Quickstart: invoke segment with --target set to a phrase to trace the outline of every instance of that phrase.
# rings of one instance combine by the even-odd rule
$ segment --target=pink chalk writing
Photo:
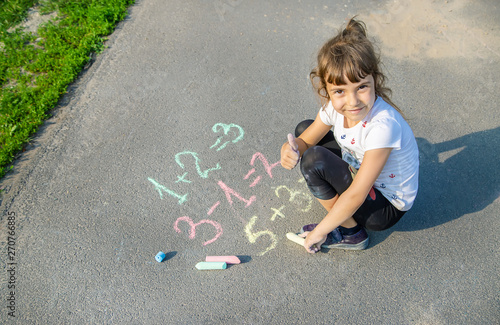
[[[243,179],[245,180],[249,178],[255,171],[255,168],[252,168],[246,175]]]
[[[246,203],[246,207],[250,206],[256,199],[256,196],[252,196],[248,199],[243,198],[242,196],[235,191],[229,187],[224,183],[224,182],[220,181],[218,183],[219,187],[223,190],[226,196],[227,201],[232,205],[233,205],[233,201],[231,197],[232,195],[241,201],[242,201]]]
[[[209,210],[207,213],[207,215],[211,215],[217,207],[218,206],[220,205],[220,201],[217,201]]]
[[[262,176],[258,175],[260,176],[256,177],[256,179],[251,183],[249,187],[253,187],[259,183],[262,178]]]
[[[272,178],[272,169],[280,164],[280,162],[275,163],[271,165],[269,163],[263,154],[259,152],[256,152],[252,157],[250,164],[250,165],[254,165],[256,159],[259,159],[262,163],[267,174]],[[253,181],[250,185],[249,187],[253,187],[255,186],[261,181],[262,177],[263,176],[259,175]],[[253,167],[245,176],[243,179],[246,180],[256,171]]]
[[[258,152],[256,152],[253,156],[251,161],[250,164],[250,165],[254,166],[255,160],[258,159],[261,161],[264,166],[265,169],[269,176],[272,178],[272,169],[280,164],[280,161],[277,162],[271,165],[270,165],[265,157],[262,153]]]
[[[174,230],[178,233],[179,233],[183,232],[179,229],[178,224],[181,221],[187,222],[190,226],[189,233],[189,239],[194,239],[196,235],[196,227],[202,224],[206,223],[211,225],[215,227],[217,234],[211,239],[203,243],[204,247],[205,246],[215,241],[223,234],[223,230],[221,225],[218,223],[212,220],[206,219],[202,220],[195,224],[191,218],[187,216],[184,216],[177,219],[174,224]]]

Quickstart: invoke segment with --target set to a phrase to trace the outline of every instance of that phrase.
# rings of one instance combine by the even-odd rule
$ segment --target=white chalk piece
[[[158,261],[156,262],[161,262],[165,259],[166,255],[166,254],[160,251],[155,257],[155,259]]]
[[[207,256],[206,258],[206,262],[225,262],[228,264],[239,264],[241,263],[240,259],[236,256]]]
[[[227,263],[225,262],[198,262],[195,267],[199,270],[217,270],[226,269],[227,267]]]
[[[288,239],[298,244],[303,246],[305,241],[305,238],[303,238],[294,233],[290,233],[292,232],[288,233],[287,232],[286,236]]]

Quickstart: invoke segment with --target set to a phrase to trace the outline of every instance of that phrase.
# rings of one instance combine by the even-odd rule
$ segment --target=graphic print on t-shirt
[[[346,150],[342,150],[342,159],[357,170],[358,168],[359,170],[360,165],[359,161],[353,157],[354,156],[347,151]]]

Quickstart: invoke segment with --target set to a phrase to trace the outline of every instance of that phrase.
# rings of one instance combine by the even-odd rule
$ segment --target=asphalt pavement
[[[70,88],[52,115],[2,182],[1,227],[0,323],[35,324],[496,324],[500,323],[499,277],[500,185],[498,162],[500,147],[499,89],[500,61],[500,3],[491,0],[419,1],[358,1],[138,0],[107,42],[107,48]],[[420,151],[420,193],[414,206],[395,227],[383,232],[369,232],[371,243],[367,250],[358,252],[333,250],[310,254],[284,236],[322,218],[326,212],[310,195],[297,168],[289,172],[278,165],[280,146],[299,121],[315,117],[320,106],[308,79],[318,48],[355,14],[364,21],[381,54],[390,89],[416,135]],[[243,262],[223,270],[199,271],[194,265],[213,255],[236,255]],[[161,250],[167,255],[161,264],[154,257]]]

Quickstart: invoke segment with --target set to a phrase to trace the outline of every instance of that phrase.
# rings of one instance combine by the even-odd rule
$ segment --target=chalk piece
[[[206,258],[206,262],[225,262],[228,264],[239,264],[241,263],[240,259],[236,256],[207,256]]]
[[[224,262],[199,262],[195,267],[199,270],[214,270],[225,269],[227,268],[227,264]]]
[[[290,233],[292,232],[286,234],[286,235],[288,239],[298,244],[303,246],[305,241],[305,238],[303,238],[294,233]]]
[[[160,251],[155,257],[155,259],[158,261],[156,262],[161,262],[165,259],[166,255],[166,254]]]
[[[298,146],[296,142],[295,138],[290,132],[288,135],[288,142],[290,146],[294,151],[298,152]]]

